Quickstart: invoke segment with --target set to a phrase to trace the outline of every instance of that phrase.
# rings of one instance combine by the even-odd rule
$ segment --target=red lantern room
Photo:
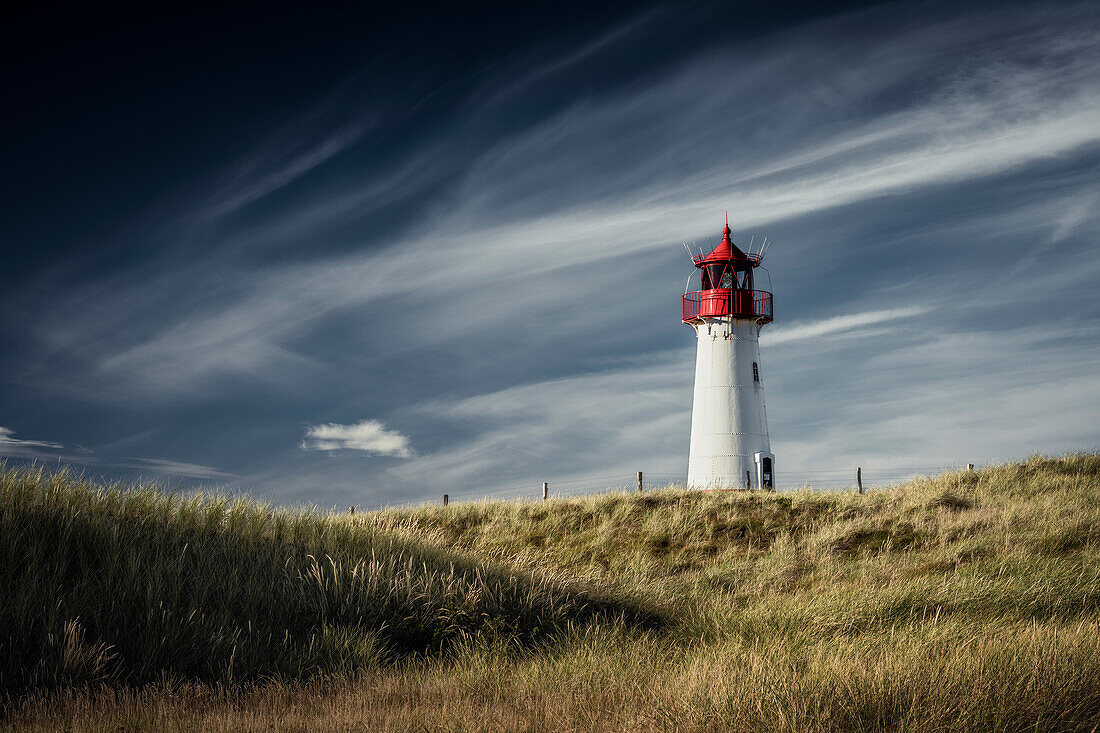
[[[720,243],[710,254],[693,256],[694,265],[701,271],[700,291],[686,292],[683,297],[682,322],[689,324],[698,324],[708,318],[728,317],[754,320],[762,325],[772,321],[772,293],[754,289],[754,271],[760,264],[762,258],[761,254],[747,254],[732,243],[727,220]]]

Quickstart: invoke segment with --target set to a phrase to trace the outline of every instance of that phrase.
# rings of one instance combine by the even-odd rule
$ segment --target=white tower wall
[[[767,457],[774,465],[774,457],[770,451],[763,387],[763,370],[759,368],[759,326],[753,319],[707,318],[694,325],[698,342],[689,454],[688,485],[697,488],[744,488],[748,470],[753,488],[760,488],[764,482],[762,458]],[[758,364],[759,381],[754,379],[753,364]]]

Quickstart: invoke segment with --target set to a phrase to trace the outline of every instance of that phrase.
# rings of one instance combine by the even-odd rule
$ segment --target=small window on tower
[[[758,365],[756,362],[753,362],[752,369],[753,367],[753,376],[755,383],[760,381]]]

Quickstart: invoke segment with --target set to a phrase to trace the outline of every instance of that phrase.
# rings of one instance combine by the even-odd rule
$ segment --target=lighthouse
[[[770,450],[764,395],[764,371],[760,362],[759,335],[762,327],[772,321],[772,293],[754,288],[754,272],[761,262],[763,255],[746,253],[733,244],[727,218],[721,240],[711,253],[692,257],[700,277],[699,291],[685,292],[682,302],[682,321],[694,329],[697,339],[697,349],[687,484],[698,489],[774,488],[774,456]]]

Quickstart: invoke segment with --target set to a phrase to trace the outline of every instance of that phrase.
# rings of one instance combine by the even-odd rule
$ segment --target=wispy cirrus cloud
[[[267,148],[256,152],[249,158],[236,164],[233,174],[220,191],[212,194],[210,204],[201,211],[203,219],[214,219],[226,216],[285,187],[343,152],[360,140],[371,127],[366,120],[353,123],[304,148],[301,142],[286,134],[268,143]],[[299,135],[302,131],[298,125],[290,128]]]
[[[844,315],[816,321],[797,323],[776,328],[767,335],[766,342],[768,346],[838,333],[858,334],[865,327],[921,315],[930,311],[927,307],[914,306],[902,308],[880,310]]]
[[[609,52],[644,44],[660,23],[634,22],[533,69],[477,77],[459,114],[434,109],[431,133],[404,141],[382,160],[361,153],[371,134],[352,119],[312,126],[285,154],[263,148],[183,222],[220,220],[217,230],[174,230],[166,235],[173,266],[149,262],[59,293],[27,322],[48,354],[23,373],[65,393],[132,406],[160,405],[187,414],[249,389],[256,425],[231,436],[263,467],[284,447],[286,464],[256,480],[314,491],[321,474],[361,487],[363,454],[412,458],[408,437],[383,426],[397,419],[433,449],[395,466],[380,460],[371,491],[413,494],[438,479],[449,489],[645,468],[670,470],[686,461],[692,342],[675,315],[686,269],[679,241],[714,236],[728,207],[737,233],[752,228],[771,234],[777,321],[762,336],[763,365],[780,465],[810,468],[876,447],[884,461],[939,460],[958,445],[970,459],[997,451],[996,434],[1005,446],[1044,445],[1035,420],[979,432],[944,419],[943,394],[995,421],[1007,414],[988,372],[1012,375],[1002,393],[1041,408],[1018,365],[993,354],[1018,354],[1019,332],[1041,315],[1076,344],[1060,353],[1064,363],[1091,349],[1095,338],[1070,328],[1089,313],[1097,263],[1087,234],[1096,228],[1094,167],[1100,151],[1100,50],[1096,9],[1068,4],[1058,8],[951,11],[928,6],[902,25],[891,23],[889,6],[805,24],[737,45],[707,46],[661,65],[660,71],[596,93],[573,93],[517,124],[515,112],[532,88],[569,84]],[[1069,446],[1096,434],[1095,398],[1059,388],[1060,438]],[[381,417],[352,424],[325,423],[335,404]],[[1093,383],[1070,372],[1061,376],[1080,393]],[[319,186],[303,185],[320,169],[335,171]],[[196,238],[217,244],[198,256],[188,247]],[[1038,255],[1029,240],[1058,243]],[[277,192],[279,206],[250,206]],[[857,334],[840,349],[827,337]],[[903,352],[919,370],[888,358]]]
[[[412,455],[408,437],[395,431],[385,429],[379,420],[364,420],[359,422],[345,425],[333,423],[310,426],[300,447],[310,450],[331,451],[347,450],[385,456],[408,457]]]
[[[51,456],[56,457],[56,451],[63,450],[64,446],[58,443],[49,441],[21,439],[15,437],[15,431],[11,428],[0,426],[0,455],[6,455],[18,457],[38,457]]]
[[[121,462],[104,462],[94,452],[86,448],[68,449],[63,444],[51,441],[19,439],[15,437],[15,432],[10,428],[0,426],[0,456],[7,456],[25,459],[56,459],[62,462],[81,465],[94,465],[100,470],[112,468],[119,469],[141,469],[168,476],[205,479],[217,479],[226,480],[236,478],[234,474],[203,465],[166,459],[133,457]]]
[[[836,19],[827,26],[862,49],[850,56],[823,48],[819,27],[797,29],[761,48],[753,67],[741,69],[727,51],[709,51],[674,68],[655,83],[567,108],[522,131],[461,155],[439,141],[466,135],[461,124],[427,143],[428,157],[412,151],[403,166],[350,181],[338,198],[309,196],[249,227],[245,245],[230,239],[217,267],[198,262],[190,276],[214,288],[204,305],[174,317],[178,278],[138,296],[163,317],[139,342],[114,343],[121,307],[95,320],[112,328],[87,327],[69,311],[45,337],[88,346],[102,379],[129,381],[144,396],[207,388],[209,379],[236,374],[280,379],[318,364],[285,343],[309,336],[328,316],[349,309],[393,308],[411,296],[407,275],[417,272],[417,286],[446,294],[455,314],[492,288],[507,292],[512,272],[541,277],[538,293],[528,288],[508,309],[476,308],[460,320],[462,329],[495,329],[522,307],[559,313],[567,323],[578,311],[574,268],[596,265],[629,250],[634,257],[657,256],[732,204],[738,227],[761,227],[900,194],[973,181],[1100,144],[1100,57],[1093,42],[1075,30],[1027,27],[1033,16],[1022,13],[936,23],[883,39],[860,39],[855,29]],[[316,231],[347,226],[401,198],[412,198],[447,171],[456,182],[448,207],[411,232],[335,257],[255,268],[255,252],[271,242],[305,241]],[[276,183],[340,152],[358,133],[338,133],[270,178]],[[919,85],[928,89],[908,103],[854,114],[848,104],[867,95]],[[1035,55],[1044,62],[1006,61],[995,39],[1012,33],[1018,56]],[[836,100],[816,106],[821,119],[807,119],[807,101],[822,93],[820,86],[835,90]],[[249,182],[226,200],[250,199],[269,184]],[[960,54],[954,43],[967,46],[967,55],[946,75],[942,69]],[[608,317],[630,317],[632,307],[621,300]],[[806,77],[803,65],[820,52],[814,76]],[[775,131],[760,132],[764,120],[774,120]],[[733,68],[722,89],[714,82]]]
[[[132,467],[149,470],[155,473],[171,476],[178,476],[190,478],[227,480],[238,477],[234,474],[208,466],[166,459],[152,458],[132,458]]]

